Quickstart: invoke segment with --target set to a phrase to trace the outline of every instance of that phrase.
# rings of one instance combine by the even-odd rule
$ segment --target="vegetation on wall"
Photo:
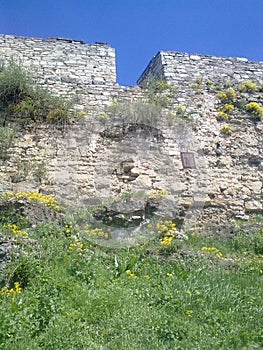
[[[258,103],[254,101],[253,96],[256,92],[260,92],[260,88],[254,82],[250,81],[244,81],[235,86],[229,87],[223,91],[218,91],[217,95],[219,102],[217,109],[218,112],[216,117],[220,121],[224,121],[229,120],[236,110],[240,113],[248,113],[253,121],[259,121],[263,119],[263,107]]]
[[[65,349],[131,350],[136,349],[262,349],[263,345],[261,292],[263,285],[263,230],[262,226],[253,227],[248,235],[241,226],[226,237],[209,237],[187,232],[185,241],[178,238],[176,224],[171,220],[162,220],[149,223],[146,229],[152,233],[146,242],[127,248],[107,248],[102,243],[111,239],[111,233],[91,222],[81,227],[77,222],[83,222],[83,216],[74,222],[54,197],[33,191],[4,193],[0,197],[0,240],[6,244],[11,241],[12,259],[1,266],[0,293],[0,349],[10,350]],[[12,141],[14,130],[8,126],[9,121],[28,123],[52,123],[64,125],[71,121],[70,103],[37,87],[21,67],[12,62],[7,68],[2,67],[0,73],[0,150],[7,150]],[[144,123],[154,125],[160,118],[162,109],[168,106],[174,96],[175,90],[162,80],[150,80],[144,87],[146,100],[122,103],[114,102],[100,117],[113,118],[124,123]],[[250,97],[259,90],[254,83],[246,81],[237,86],[227,86],[218,93],[218,121],[228,121],[237,110],[249,114],[253,120],[262,120],[262,106]],[[29,178],[40,179],[46,174],[43,165],[32,161],[18,163],[13,182]],[[189,118],[188,106],[178,105],[166,119],[172,123],[174,118]],[[164,190],[158,189],[148,194],[149,198],[161,198],[166,195]],[[31,203],[30,214],[34,216],[34,225],[23,209],[22,203]],[[226,135],[232,133],[229,124],[222,124],[220,132]],[[41,220],[39,215],[44,212],[44,207],[52,218],[49,222]],[[204,81],[199,79],[192,86],[198,94]],[[126,198],[130,198],[131,193],[121,193]],[[212,89],[213,83],[207,81],[207,85]],[[37,207],[40,212],[31,214]]]
[[[172,100],[176,92],[177,91],[175,87],[170,84],[166,81],[159,78],[159,77],[154,76],[146,78],[142,86],[145,94],[145,95],[149,102],[160,107],[167,107]]]
[[[13,61],[11,60],[7,66],[1,66],[0,71],[0,122],[2,126],[6,126],[10,121],[22,123],[41,123],[45,122],[52,123],[64,126],[69,123],[72,116],[70,110],[72,107],[72,103],[64,98],[53,95],[47,91],[37,86],[33,81],[28,72],[24,70],[21,66]]]
[[[160,120],[161,112],[161,107],[142,100],[136,100],[138,101],[124,102],[122,103],[115,101],[110,105],[106,109],[105,116],[114,119],[122,124],[132,123],[136,124],[143,123],[153,125]]]
[[[0,160],[4,161],[7,157],[8,150],[11,145],[15,132],[15,130],[14,129],[10,127],[6,127],[0,126]]]

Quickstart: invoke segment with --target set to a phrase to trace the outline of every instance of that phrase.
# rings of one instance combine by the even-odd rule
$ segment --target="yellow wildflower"
[[[186,310],[186,312],[185,312],[187,316],[191,316],[193,312],[192,310]]]

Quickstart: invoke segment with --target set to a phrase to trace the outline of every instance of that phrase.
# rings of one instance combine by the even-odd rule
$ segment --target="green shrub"
[[[253,102],[249,102],[245,107],[246,111],[251,115],[253,119],[259,119],[259,120],[263,119],[263,107],[258,104],[259,103]]]
[[[19,65],[11,61],[8,66],[3,68],[0,72],[0,102],[1,112],[0,116],[3,127],[9,121],[37,123],[38,122],[48,122],[63,125],[68,124],[72,115],[70,111],[72,107],[72,102],[61,97],[55,96],[43,89],[35,85],[29,74]]]
[[[230,103],[231,103],[235,100],[236,96],[236,94],[235,90],[231,87],[222,92],[222,91],[217,93],[217,95],[221,102],[225,104]]]
[[[151,104],[154,104],[160,107],[167,107],[173,96],[176,90],[175,88],[168,84],[168,82],[164,80],[162,80],[157,77],[149,77],[144,83],[142,86],[145,92],[145,94],[147,98]]]
[[[106,108],[106,112],[107,116],[114,119],[118,120],[123,123],[143,123],[152,125],[157,122],[161,114],[161,110],[160,106],[146,102],[142,101],[132,101],[134,102],[114,103]]]
[[[251,81],[248,80],[243,82],[239,85],[239,91],[243,92],[247,92],[250,93],[256,90],[257,87],[256,84]]]
[[[0,159],[5,160],[7,156],[7,151],[8,149],[11,145],[15,131],[13,128],[7,127],[1,127],[0,125]]]
[[[0,74],[0,101],[1,107],[5,107],[12,103],[16,103],[22,100],[29,95],[32,89],[33,83],[28,74],[25,70],[24,70],[17,64],[13,61],[10,61],[9,65],[1,69]]]

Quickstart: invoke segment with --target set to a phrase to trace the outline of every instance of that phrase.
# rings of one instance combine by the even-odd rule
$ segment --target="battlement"
[[[231,80],[234,81],[251,80],[259,82],[263,80],[263,62],[254,62],[244,58],[235,58],[196,54],[182,53],[171,51],[159,51],[153,58],[137,81],[140,86],[150,76],[157,76],[175,85],[187,84],[197,79],[206,79],[225,81]]]
[[[115,49],[111,48],[107,43],[97,42],[93,44],[87,44],[83,40],[57,37],[40,38],[11,35],[0,35],[0,61],[7,62],[11,59],[18,61],[25,67],[29,69],[35,80],[41,85],[58,94],[69,94],[88,85],[92,91],[92,86],[113,86],[116,82],[116,72]],[[233,81],[252,80],[260,83],[263,79],[263,62],[254,62],[244,58],[239,58],[183,53],[172,51],[159,51],[152,59],[137,81],[139,86],[150,76],[157,76],[175,85],[187,85],[198,79],[226,81]]]
[[[90,85],[113,85],[116,81],[115,50],[105,43],[86,44],[81,40],[75,40],[67,38],[49,38],[45,39],[41,38],[26,37],[11,35],[0,35],[0,60],[5,63],[13,59],[20,62],[22,66],[30,70],[35,80],[41,85],[59,94],[65,94],[77,89],[81,84]]]

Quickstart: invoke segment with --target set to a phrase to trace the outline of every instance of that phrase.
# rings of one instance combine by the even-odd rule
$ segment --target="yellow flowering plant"
[[[222,258],[223,257],[223,253],[215,247],[204,246],[200,249],[204,252],[206,252],[211,253],[219,258]]]
[[[96,227],[92,228],[89,223],[88,225],[85,225],[83,230],[81,232],[88,236],[90,237],[88,238],[105,239],[109,239],[110,237],[109,229],[108,232],[104,231],[102,228]]]
[[[8,224],[4,224],[4,228],[8,229],[9,233],[17,235],[26,236],[28,236],[28,232],[24,230],[21,230],[19,226],[16,224],[6,223]]]
[[[83,252],[84,249],[83,244],[77,237],[74,237],[74,238],[73,242],[69,244],[67,251],[67,252],[71,253],[72,252],[79,252],[77,253]]]
[[[0,290],[0,295],[2,298],[0,300],[6,297],[8,298],[11,297],[13,301],[14,299],[14,297],[22,292],[22,289],[19,282],[14,282],[14,284],[12,288],[8,288],[7,286],[2,287]]]
[[[155,226],[156,227],[159,238],[159,243],[165,248],[170,247],[174,238],[175,238],[176,225],[170,220],[162,220],[158,222],[157,222]]]
[[[251,81],[247,80],[245,81],[243,81],[239,86],[239,91],[241,92],[245,92],[250,93],[255,91],[257,87],[257,85]]]
[[[11,192],[12,191],[4,193],[1,196],[2,199],[7,200],[14,198],[18,199],[23,198],[24,198],[37,202],[44,204],[50,208],[51,208],[57,211],[60,211],[60,207],[57,201],[53,196],[49,195],[45,195],[41,193],[34,191],[29,191],[21,192],[23,191]]]
[[[262,120],[263,118],[263,107],[257,103],[255,102],[249,102],[245,107],[246,111],[250,114],[252,118]]]

